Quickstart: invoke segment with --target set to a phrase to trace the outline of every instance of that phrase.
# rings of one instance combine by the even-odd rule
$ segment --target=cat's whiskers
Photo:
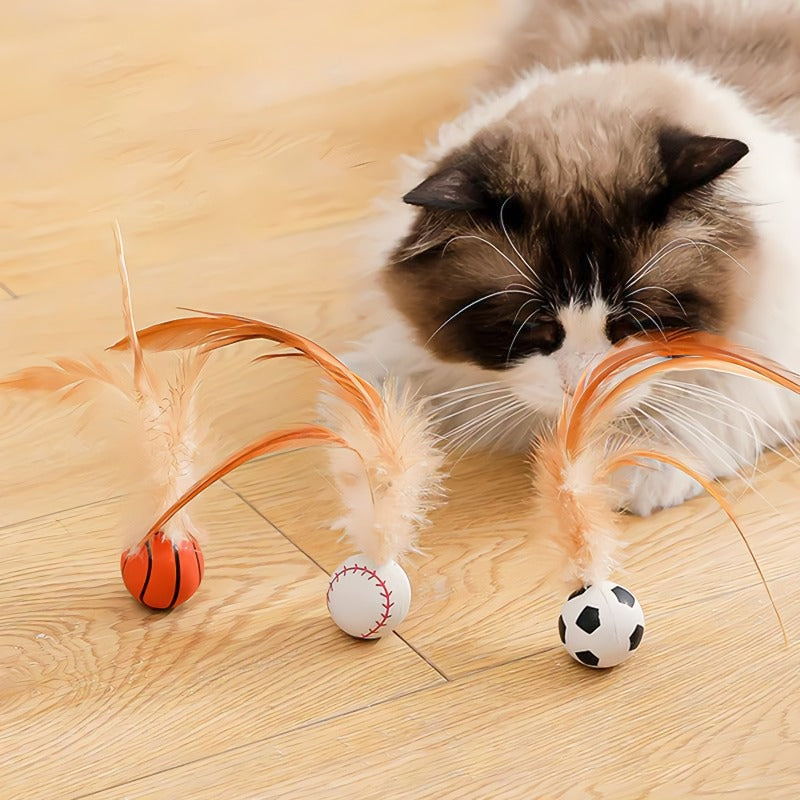
[[[701,242],[697,244],[700,246],[709,248],[721,254],[730,260],[748,275],[751,274],[749,269],[740,261],[730,253],[718,246],[709,242]]]
[[[753,456],[762,450],[773,453],[784,460],[800,459],[800,452],[794,442],[767,421],[764,417],[748,407],[733,400],[718,390],[697,384],[679,382],[663,379],[653,384],[656,390],[662,388],[679,394],[691,400],[704,402],[709,406],[714,408],[723,407],[743,418],[748,425],[753,443]],[[756,423],[767,432],[773,434],[779,445],[775,446],[767,443],[756,428]],[[724,421],[717,416],[703,414],[719,424],[723,424],[741,433],[741,427],[731,422]],[[792,455],[788,456],[778,448],[786,448]],[[692,406],[692,413],[695,413],[696,406]]]
[[[677,251],[690,247],[694,247],[699,250],[699,244],[693,240],[685,237],[672,240],[661,248],[642,265],[628,280],[623,288],[625,292],[633,287],[650,272],[657,267],[662,260]]]
[[[447,449],[451,450],[458,447],[466,442],[474,435],[481,432],[484,427],[491,424],[494,420],[499,419],[516,408],[523,407],[519,400],[512,397],[463,423],[451,431],[447,436]]]
[[[435,400],[441,397],[449,396],[456,393],[469,391],[485,387],[494,386],[500,387],[501,385],[499,381],[493,380],[456,388],[436,393],[428,394],[427,397],[430,400]]]
[[[532,267],[523,256],[512,240],[507,229],[504,218],[505,208],[512,198],[513,197],[508,197],[502,204],[500,210],[500,221],[501,227],[506,239],[519,259],[529,271],[531,278],[538,282],[538,278],[535,273]]]
[[[629,278],[624,287],[623,293],[629,295],[634,294],[631,289],[658,266],[663,260],[674,253],[689,247],[694,247],[702,257],[702,248],[709,248],[719,253],[729,259],[747,274],[751,274],[749,269],[738,259],[722,247],[707,241],[700,241],[688,238],[673,240],[665,245]],[[667,291],[664,287],[657,287]],[[645,289],[638,289],[635,291],[642,291]]]
[[[514,294],[522,294],[527,296],[529,293],[525,291],[516,289],[505,289],[496,291],[470,302],[452,315],[433,332],[426,342],[426,346],[432,341],[434,337],[450,323],[463,313],[480,303],[501,295]]]
[[[629,301],[629,305],[638,307],[647,318],[659,332],[663,337],[664,333],[664,327],[660,317],[650,305],[637,300]]]
[[[487,418],[503,408],[514,404],[514,398],[510,397],[504,399],[492,409],[488,409],[480,414],[471,417],[449,431],[447,435],[449,440],[453,441],[457,439],[463,434],[467,433],[471,428],[480,426]]]
[[[538,298],[533,298],[528,300],[519,307],[511,325],[516,324],[517,320],[525,307],[530,304],[536,302]]]
[[[667,294],[673,299],[680,309],[682,313],[686,316],[686,310],[680,300],[675,293],[663,286],[647,285],[626,293],[627,298],[632,297],[642,292],[649,291],[660,291]]]
[[[527,416],[533,417],[533,411],[526,406],[521,404],[514,411],[512,407],[511,413],[502,415],[476,439],[467,446],[456,461],[456,465],[471,452],[476,449],[488,437],[502,425],[506,425],[510,427],[518,425]],[[496,443],[502,440],[502,433],[496,441]]]
[[[507,284],[507,288],[517,288],[524,289],[530,295],[533,300],[542,300],[543,296],[537,288],[527,287],[521,284],[517,283],[510,283],[512,284]]]
[[[496,399],[501,399],[503,394],[508,395],[508,390],[502,387],[484,391],[471,394],[461,398],[452,399],[446,403],[439,405],[435,405],[431,415],[434,420],[441,421],[438,416],[441,412],[453,407],[477,400],[482,400],[487,397],[493,397]],[[469,411],[473,407],[467,406],[454,413],[458,414]]]
[[[743,459],[738,455],[735,449],[696,420],[693,408],[691,414],[681,405],[662,398],[651,398],[639,402],[638,407],[643,413],[646,408],[663,417],[681,430],[681,436],[670,430],[671,437],[682,449],[691,451],[687,439],[694,441],[708,454],[709,450],[713,453],[714,458],[723,464],[726,470],[732,473],[736,472],[741,468]],[[661,427],[662,431],[667,431],[666,425]]]
[[[508,365],[511,359],[511,354],[513,350],[515,343],[529,321],[538,313],[534,311],[522,322],[511,341],[507,352],[506,363]],[[514,324],[516,323],[517,315],[514,319]]]
[[[532,275],[526,275],[515,262],[504,253],[494,244],[488,240],[476,234],[463,234],[452,237],[445,245],[441,253],[443,257],[450,245],[454,242],[462,240],[475,240],[488,246],[504,259],[523,279],[532,290],[536,290],[536,286],[531,280]]]
[[[442,417],[433,416],[432,420],[435,424],[440,425],[450,420],[469,413],[470,415],[478,409],[492,404],[496,407],[502,398],[491,397],[487,399],[482,399],[474,404],[464,408],[460,408]]]
[[[660,413],[668,418],[673,415],[683,431],[687,431],[701,446],[720,447],[731,455],[730,460],[717,450],[714,455],[731,475],[737,475],[747,489],[755,494],[776,512],[777,510],[770,500],[754,485],[759,472],[756,460],[749,463],[750,469],[744,473],[744,467],[748,465],[745,457],[736,450],[725,443],[721,438],[714,435],[707,429],[695,423],[688,410],[681,406],[674,406],[670,408],[660,408]],[[695,409],[691,409],[691,414],[695,415]],[[686,442],[681,445],[686,449]]]

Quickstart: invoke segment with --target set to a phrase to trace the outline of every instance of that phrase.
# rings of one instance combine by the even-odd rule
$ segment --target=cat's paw
[[[703,493],[703,488],[699,483],[676,468],[652,461],[648,461],[642,466],[619,470],[614,479],[614,484],[621,498],[620,508],[638,516],[648,516],[657,511],[679,505],[686,501]]]

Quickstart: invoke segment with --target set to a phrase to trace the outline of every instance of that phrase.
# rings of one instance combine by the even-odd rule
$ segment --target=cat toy
[[[564,558],[567,580],[579,586],[565,601],[558,622],[560,640],[573,659],[593,668],[613,667],[623,662],[638,648],[644,633],[644,614],[632,592],[608,579],[617,565],[619,514],[610,485],[611,474],[622,467],[641,466],[650,461],[676,468],[693,478],[718,503],[738,531],[756,567],[785,638],[786,631],[766,579],[720,486],[709,477],[699,456],[654,446],[646,438],[621,434],[613,423],[620,401],[659,375],[700,369],[758,379],[800,393],[800,379],[777,364],[712,334],[678,332],[640,343],[633,342],[610,353],[582,376],[573,395],[566,398],[553,432],[538,440],[532,452],[535,485],[543,508],[555,522],[556,540]]]
[[[185,506],[223,476],[256,457],[312,446],[328,446],[331,472],[346,512],[332,527],[343,532],[359,554],[344,561],[331,575],[327,591],[327,606],[336,625],[355,638],[379,638],[393,631],[408,613],[411,596],[410,581],[399,562],[416,548],[417,534],[442,496],[442,458],[421,403],[389,381],[380,393],[320,346],[297,333],[249,318],[215,314],[172,320],[137,332],[121,235],[117,224],[115,234],[122,290],[125,337],[109,349],[131,351],[131,367],[117,373],[96,360],[54,359],[52,365],[24,369],[0,381],[0,388],[61,393],[63,398],[78,398],[80,390],[91,387],[89,398],[95,403],[104,389],[114,390],[135,413],[137,426],[135,462],[146,481],[132,506],[155,522],[121,553],[120,566],[125,587],[142,605],[159,610],[173,609],[188,600],[198,588],[205,572],[200,533]],[[197,396],[201,372],[212,352],[227,345],[254,339],[268,340],[285,348],[255,360],[300,356],[320,368],[327,381],[323,411],[330,425],[306,424],[270,432],[230,456],[204,475],[199,468],[200,445],[209,443],[198,413]],[[179,367],[170,380],[158,374],[143,353],[177,351]],[[126,452],[119,461],[128,461],[134,453]]]
[[[51,364],[24,369],[0,381],[0,388],[59,394],[62,400],[88,401],[94,405],[120,399],[130,424],[132,411],[133,430],[115,431],[126,442],[118,448],[116,465],[133,471],[125,477],[129,494],[127,516],[132,523],[143,517],[150,519],[184,493],[197,477],[199,451],[207,441],[208,433],[198,413],[197,389],[208,356],[195,352],[180,353],[175,367],[169,373],[157,368],[146,360],[137,339],[120,226],[115,225],[114,232],[122,290],[122,312],[131,362],[126,369],[108,367],[96,359],[55,358]],[[204,560],[199,541],[203,534],[188,512],[182,511],[139,546],[131,544],[122,553],[120,566],[125,587],[138,601],[152,609],[165,610],[179,606],[194,594],[203,578]],[[135,533],[125,537],[132,541]]]
[[[335,446],[328,452],[331,473],[346,510],[344,516],[334,524],[360,552],[336,567],[329,581],[326,604],[335,623],[348,634],[361,639],[379,638],[391,632],[404,618],[410,606],[411,590],[408,578],[398,561],[415,549],[416,536],[441,494],[441,456],[421,404],[389,382],[380,393],[322,347],[294,332],[247,317],[207,313],[199,316],[170,320],[136,332],[141,348],[159,351],[195,349],[205,355],[229,345],[252,340],[266,340],[290,349],[260,356],[257,361],[299,355],[319,367],[328,381],[323,409],[329,425],[307,425],[268,434],[224,461],[193,485],[160,516],[142,540],[147,541],[206,488],[239,466],[256,457],[291,447],[316,443]],[[133,338],[127,336],[111,349],[129,349]]]

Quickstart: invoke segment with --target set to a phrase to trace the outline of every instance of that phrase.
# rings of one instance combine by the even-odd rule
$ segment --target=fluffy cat
[[[376,382],[386,370],[399,374],[431,396],[454,444],[526,446],[536,426],[553,418],[584,367],[635,331],[684,328],[720,332],[800,372],[800,168],[797,139],[800,128],[800,4],[778,0],[534,0],[518,3],[497,61],[469,109],[445,125],[422,158],[412,161],[376,232],[382,248],[368,263],[369,296],[359,299],[371,318],[371,330],[347,362]],[[620,410],[621,423],[702,452],[717,477],[753,464],[763,449],[794,439],[800,404],[784,392],[736,378],[701,374],[658,384]],[[634,470],[625,477],[622,504],[638,515],[681,503],[700,488],[676,470],[655,468]]]

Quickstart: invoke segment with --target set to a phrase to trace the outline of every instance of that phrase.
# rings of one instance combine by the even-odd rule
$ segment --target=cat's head
[[[735,254],[748,246],[753,233],[729,184],[729,172],[749,151],[736,137],[701,135],[677,115],[649,105],[638,110],[583,90],[573,97],[548,85],[546,98],[533,92],[438,158],[424,179],[402,198],[417,209],[409,230],[390,258],[383,280],[394,302],[415,328],[418,341],[443,361],[462,361],[493,371],[523,402],[546,413],[555,413],[587,364],[633,333],[675,328],[724,331],[734,310],[738,270]]]

